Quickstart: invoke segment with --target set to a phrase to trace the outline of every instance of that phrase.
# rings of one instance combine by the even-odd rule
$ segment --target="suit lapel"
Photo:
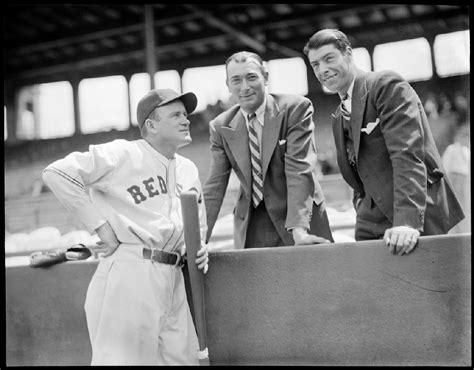
[[[363,122],[363,118],[366,106],[368,95],[367,88],[365,82],[364,72],[358,69],[352,93],[352,101],[351,124],[352,132],[354,143],[354,147],[356,158],[358,161],[358,156],[360,141],[361,130]]]
[[[266,99],[266,107],[262,138],[262,151],[261,155],[263,180],[264,180],[267,172],[270,161],[278,140],[283,117],[283,112],[278,110],[279,108],[274,99],[270,94],[267,94]]]
[[[238,110],[236,114],[228,126],[222,126],[222,134],[229,146],[229,148],[234,158],[244,177],[241,181],[247,186],[247,190],[250,191],[251,177],[250,152],[249,149],[248,133],[244,118]],[[235,172],[238,176],[239,172]]]

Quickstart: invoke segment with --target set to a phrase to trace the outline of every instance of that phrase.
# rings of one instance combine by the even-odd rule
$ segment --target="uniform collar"
[[[151,153],[152,152],[154,156],[156,156],[159,161],[166,165],[170,164],[172,161],[176,159],[176,154],[170,159],[165,156],[162,154],[151,145],[147,140],[143,139],[144,144],[148,149]]]

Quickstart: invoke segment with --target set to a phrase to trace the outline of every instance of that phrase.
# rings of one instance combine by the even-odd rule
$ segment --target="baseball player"
[[[86,317],[92,349],[92,365],[198,365],[198,341],[186,297],[183,275],[181,269],[185,260],[185,250],[180,200],[180,193],[193,189],[198,193],[201,231],[203,238],[206,231],[206,218],[198,172],[194,163],[176,153],[177,149],[191,142],[188,115],[196,109],[197,99],[193,92],[180,95],[169,89],[157,89],[149,92],[138,102],[137,117],[142,139],[133,141],[121,140],[90,146],[87,153],[74,152],[46,167],[43,173],[43,179],[64,206],[74,213],[90,232],[96,231],[101,241],[100,251],[104,253],[89,284],[85,304]],[[207,272],[208,255],[204,244],[197,254],[196,263],[203,272]]]

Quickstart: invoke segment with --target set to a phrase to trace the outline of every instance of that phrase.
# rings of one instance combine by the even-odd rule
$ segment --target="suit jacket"
[[[378,72],[365,72],[357,69],[352,95],[351,125],[357,164],[357,173],[349,163],[346,154],[340,107],[333,116],[333,129],[337,153],[337,161],[344,179],[354,190],[354,199],[369,195],[393,226],[408,225],[417,229],[424,235],[446,233],[465,216],[444,171],[439,153],[435,144],[421,101],[408,82],[395,72],[388,71]]]
[[[310,230],[310,223],[312,215],[315,211],[320,215],[325,206],[323,193],[316,176],[316,155],[314,137],[313,108],[310,99],[295,95],[266,94],[266,104],[263,129],[261,154],[263,178],[263,195],[268,214],[285,245],[293,245],[294,241],[291,233],[286,229],[299,226],[308,228],[312,234],[320,235],[319,230]],[[251,168],[248,135],[245,119],[240,111],[240,106],[236,105],[222,113],[210,122],[211,162],[210,174],[204,186],[203,191],[206,208],[208,229],[206,242],[209,240],[223,200],[232,168],[240,181],[239,192],[234,211],[234,244],[237,249],[244,248],[251,204]]]

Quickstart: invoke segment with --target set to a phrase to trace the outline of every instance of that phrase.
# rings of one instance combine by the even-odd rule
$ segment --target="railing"
[[[8,233],[28,232],[46,226],[52,226],[57,228],[62,233],[77,229],[75,221],[71,213],[66,210],[52,193],[44,193],[37,197],[27,196],[11,200],[5,200],[5,228]]]

